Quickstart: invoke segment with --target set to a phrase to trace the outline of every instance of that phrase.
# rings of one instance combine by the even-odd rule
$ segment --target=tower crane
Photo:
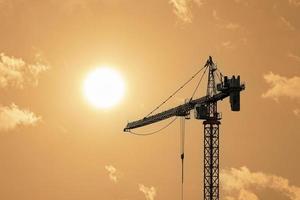
[[[129,122],[124,129],[125,132],[132,132],[131,130],[148,125],[173,117],[188,117],[191,110],[194,110],[195,119],[199,120],[203,120],[204,130],[204,150],[203,189],[204,200],[219,200],[219,130],[221,115],[218,111],[217,106],[219,101],[229,97],[230,106],[232,111],[240,111],[240,92],[245,89],[245,84],[241,83],[240,76],[234,77],[223,76],[221,72],[219,73],[217,66],[213,61],[210,55],[203,68],[200,70],[205,69],[196,89],[197,89],[206,71],[208,70],[208,78],[206,95],[197,99],[193,99],[193,96],[186,102],[173,108],[164,111],[156,114],[153,114],[160,106],[153,110],[150,114],[143,118],[133,122]],[[168,99],[161,104],[162,105],[170,98],[186,85],[190,81],[188,81],[171,95]],[[182,153],[181,157],[182,161],[184,156]],[[217,83],[217,76],[219,79],[219,83]],[[199,73],[199,71],[195,74]]]

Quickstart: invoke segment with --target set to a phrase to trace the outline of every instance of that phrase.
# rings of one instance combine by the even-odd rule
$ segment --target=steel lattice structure
[[[210,120],[212,121],[205,121],[203,122],[204,126],[204,175],[203,179],[204,185],[204,200],[218,200],[219,198],[219,126],[220,122],[218,121],[214,121]]]
[[[213,102],[207,102],[206,106],[208,110],[206,117],[203,117],[207,120],[203,122],[204,126],[204,172],[203,176],[204,182],[204,200],[219,200],[219,129],[220,119],[219,114],[217,111],[217,101]],[[207,96],[211,97],[217,94],[217,91],[215,82],[215,72],[217,68],[210,57],[207,63],[209,68],[208,77],[207,92]]]

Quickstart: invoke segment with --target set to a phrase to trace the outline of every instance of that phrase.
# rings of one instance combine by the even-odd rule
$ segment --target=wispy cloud
[[[3,88],[9,87],[13,87],[21,89],[28,85],[36,86],[38,83],[38,79],[40,74],[45,71],[49,69],[49,66],[42,63],[41,59],[38,56],[36,63],[32,64],[27,64],[24,60],[20,58],[16,58],[12,56],[8,56],[1,52],[0,57],[0,87]]]
[[[227,42],[223,42],[222,45],[224,48],[231,49],[235,48],[235,45],[230,41],[225,41]]]
[[[213,8],[212,15],[215,20],[221,20],[221,19],[218,15],[217,11],[214,9]]]
[[[293,114],[298,117],[300,117],[300,109],[298,108],[297,108],[293,110]]]
[[[57,0],[50,0],[51,3],[60,9],[62,9],[65,13],[69,14],[72,13],[77,10],[78,12],[78,9],[84,9],[88,8],[88,5],[94,1],[95,2],[97,1],[95,0],[63,0],[65,1]]]
[[[280,19],[280,20],[282,23],[288,30],[293,31],[296,29],[291,23],[290,21],[285,18],[286,17],[281,16]]]
[[[106,165],[105,168],[107,170],[109,177],[112,182],[117,183],[118,181],[117,170],[114,166],[110,165]]]
[[[202,6],[203,4],[202,0],[169,0],[169,2],[173,7],[173,11],[174,13],[182,22],[187,23],[191,23],[192,21],[193,16],[191,10],[191,4],[193,4],[193,3],[199,6]]]
[[[300,7],[300,0],[288,0],[290,5],[298,7],[299,5]]]
[[[279,97],[288,97],[294,99],[300,99],[300,77],[296,76],[290,78],[279,75],[272,72],[269,73],[264,75],[264,77],[265,81],[269,84],[270,88],[264,93],[262,95],[263,98],[271,98],[277,101],[278,101]]]
[[[231,22],[227,24],[226,23],[225,28],[231,30],[235,30],[241,27],[239,26],[241,25],[234,23]]]
[[[144,193],[146,200],[154,200],[154,198],[156,195],[156,190],[153,186],[149,187],[144,186],[143,184],[139,184],[139,190],[143,193]]]
[[[229,30],[234,30],[241,29],[241,26],[237,23],[231,22],[227,20],[221,18],[218,13],[217,10],[213,9],[212,11],[212,15],[213,19],[217,21],[218,22],[217,26],[220,28],[226,29]]]
[[[13,103],[9,106],[0,106],[0,130],[2,131],[6,131],[11,130],[17,127],[18,126],[32,126],[38,123],[41,119],[42,118],[38,116],[32,112],[26,109],[21,109],[16,105]]]
[[[245,5],[246,6],[250,5],[249,4],[246,0],[234,0],[236,3]]]
[[[240,169],[232,168],[229,170],[222,170],[220,175],[220,179],[222,188],[225,194],[225,199],[230,200],[259,200],[258,196],[255,193],[256,189],[270,189],[281,193],[289,199],[292,200],[300,200],[300,188],[296,186],[290,185],[289,181],[282,177],[270,174],[259,172],[252,172],[246,167],[241,167]]]
[[[288,57],[293,59],[298,62],[300,62],[300,56],[294,54],[290,52],[291,53],[288,53],[287,57],[288,55]]]
[[[248,40],[245,36],[244,38],[240,38],[242,39],[240,40],[242,44],[246,45],[248,42]]]

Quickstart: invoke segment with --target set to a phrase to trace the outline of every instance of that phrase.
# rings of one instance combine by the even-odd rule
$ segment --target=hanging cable
[[[131,134],[139,136],[147,136],[152,135],[161,131],[165,129],[171,125],[177,118],[178,117],[174,117],[174,119],[167,124],[161,128],[155,131],[146,133],[142,133],[132,132],[130,129],[129,131]]]
[[[197,84],[196,88],[194,90],[192,95],[190,99],[190,102],[192,100],[198,88],[199,87],[202,80],[204,76],[204,74],[205,74],[208,67],[206,66],[204,67],[206,67],[198,83]]]
[[[180,120],[180,150],[181,166],[181,200],[183,200],[184,196],[184,186],[183,188],[184,180],[184,152],[185,136],[185,117],[181,117]]]
[[[222,82],[221,75],[220,77],[218,73],[216,73],[217,76],[220,81],[221,82]]]
[[[223,82],[222,78],[223,80],[223,75],[219,69],[217,67],[217,71],[219,72],[219,74],[217,73],[217,77],[219,78],[220,82]],[[220,77],[219,75],[220,73]]]
[[[151,114],[157,110],[163,105],[176,94],[183,88],[191,81],[205,68],[206,68],[206,65],[199,70],[187,81],[180,87],[174,92],[165,100],[154,109],[147,115],[145,116],[147,117],[151,115]]]
[[[196,88],[193,93],[192,97],[190,99],[191,101],[193,97],[200,84],[207,69],[207,63],[199,70],[189,79],[180,87],[174,92],[165,100],[154,109],[147,115],[144,117],[146,118],[151,115],[151,114],[157,110],[163,105],[176,94],[183,88],[191,81],[204,69],[206,69],[205,70],[201,77],[199,82],[198,83]],[[165,126],[155,131],[147,133],[137,133],[130,130],[128,131],[132,134],[140,136],[145,136],[152,135],[159,132],[168,127],[176,120],[176,116],[174,119]]]

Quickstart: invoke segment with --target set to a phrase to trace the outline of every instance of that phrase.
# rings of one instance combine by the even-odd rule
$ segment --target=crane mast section
[[[200,104],[204,104],[212,102],[216,102],[220,100],[222,100],[227,97],[233,92],[239,92],[245,89],[244,85],[241,85],[241,86],[229,89],[216,94],[211,97],[207,96],[204,96],[194,100],[192,100],[186,103],[170,109],[162,112],[136,121],[130,122],[127,125],[124,129],[125,132],[129,132],[130,130],[152,124],[169,118],[175,116],[184,116],[188,114],[192,109],[194,109],[195,105]]]

